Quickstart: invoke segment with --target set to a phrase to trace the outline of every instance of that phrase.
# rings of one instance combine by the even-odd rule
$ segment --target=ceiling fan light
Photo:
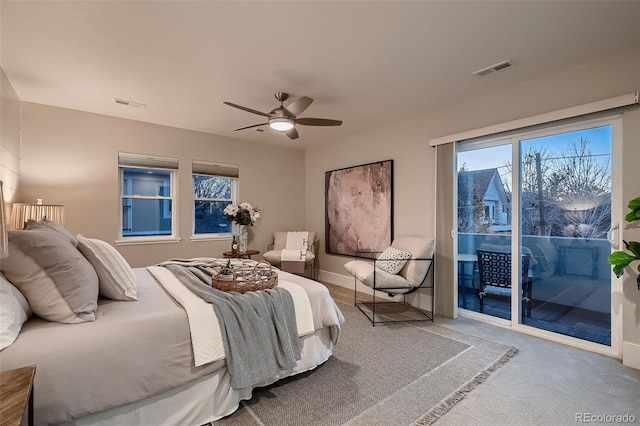
[[[273,118],[273,119],[269,120],[269,125],[272,129],[277,131],[284,132],[290,130],[294,127],[294,123],[291,119],[284,117]]]

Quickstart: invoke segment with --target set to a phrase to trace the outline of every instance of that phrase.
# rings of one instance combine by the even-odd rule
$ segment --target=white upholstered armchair
[[[433,268],[435,243],[433,239],[423,237],[399,236],[393,242],[391,246],[382,252],[358,252],[355,259],[345,264],[347,271],[354,276],[354,284],[355,304],[370,320],[374,326],[379,323],[397,322],[391,318],[379,319],[380,315],[376,316],[376,306],[383,304],[402,304],[419,314],[419,319],[403,319],[399,321],[433,321],[434,299],[434,279]],[[421,288],[431,288],[431,311],[429,315],[407,303],[405,297]],[[358,302],[357,283],[359,282],[374,289],[372,302]],[[381,302],[376,299],[376,291],[384,292],[393,297],[401,295],[403,300],[399,302]],[[370,309],[364,310],[363,305]],[[372,255],[377,257],[372,259]],[[428,280],[429,284],[425,285]],[[426,279],[430,276],[430,280]]]
[[[315,261],[318,243],[317,239],[317,233],[312,231],[275,231],[273,243],[268,246],[268,251],[263,256],[267,261],[285,271],[303,275],[305,269],[310,269],[311,279],[315,279]]]

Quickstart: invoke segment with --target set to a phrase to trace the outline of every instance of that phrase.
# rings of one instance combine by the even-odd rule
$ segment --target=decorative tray
[[[273,288],[277,285],[278,277],[277,273],[272,267],[270,263],[265,261],[260,261],[253,264],[253,265],[240,262],[229,262],[216,273],[212,277],[212,287],[224,291],[233,291],[242,293]]]

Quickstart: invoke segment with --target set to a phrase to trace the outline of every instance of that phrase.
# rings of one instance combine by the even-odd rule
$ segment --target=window
[[[138,155],[140,154],[118,153],[121,209],[119,238],[118,243],[129,243],[177,240],[176,214],[173,207],[177,205],[176,187],[178,160],[173,158]]]
[[[238,166],[233,165],[193,160],[192,166],[194,210],[193,211],[193,234],[194,238],[226,237],[232,234],[232,224],[227,222],[223,213],[226,206],[233,203],[237,204],[238,182]]]

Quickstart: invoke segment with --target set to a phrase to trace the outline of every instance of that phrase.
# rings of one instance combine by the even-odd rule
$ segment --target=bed
[[[323,284],[278,270],[278,281],[302,288],[307,296],[312,313],[313,330],[299,337],[301,356],[293,368],[284,370],[257,385],[239,389],[232,388],[230,375],[224,358],[219,358],[199,366],[195,362],[188,316],[183,306],[174,299],[148,268],[133,268],[131,272],[136,285],[136,300],[114,300],[98,297],[94,320],[75,323],[63,323],[47,320],[35,315],[25,321],[15,341],[0,352],[0,369],[4,371],[27,365],[37,365],[34,384],[35,424],[113,425],[202,425],[230,414],[238,408],[240,401],[250,398],[253,388],[272,383],[282,378],[313,369],[330,357],[344,318]],[[10,282],[12,275],[5,259],[2,263],[4,272]]]

